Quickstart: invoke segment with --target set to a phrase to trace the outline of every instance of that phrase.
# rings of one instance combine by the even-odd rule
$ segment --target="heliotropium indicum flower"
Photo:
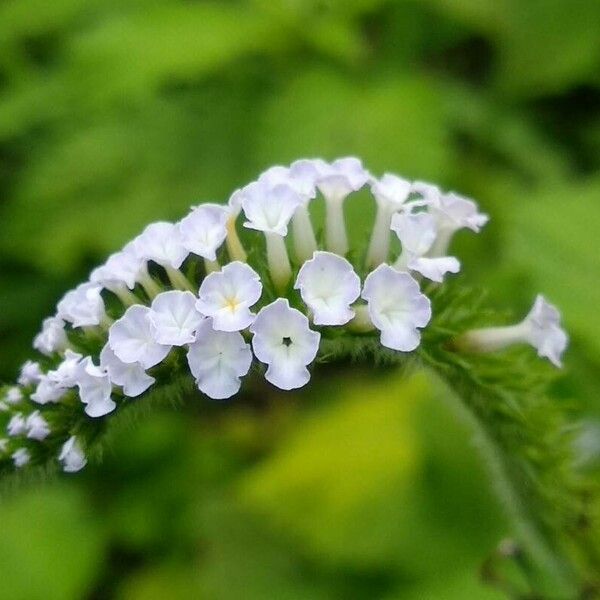
[[[405,352],[411,351],[418,347],[420,340],[419,328],[426,327],[431,317],[431,307],[429,299],[420,291],[418,283],[407,273],[399,272],[388,265],[382,264],[366,277],[362,295],[368,304],[368,311],[372,322],[381,333],[381,344],[389,348]]]
[[[28,360],[23,364],[18,380],[17,379],[18,384],[25,387],[31,385],[37,384],[40,380],[43,374],[42,370],[39,363],[34,361]]]
[[[397,270],[412,270],[435,282],[442,282],[445,274],[459,272],[461,263],[453,256],[435,257],[426,256],[431,249],[436,239],[437,231],[434,217],[427,213],[419,212],[417,213],[409,213],[395,214],[392,219],[391,227],[396,233],[402,245],[402,253],[394,265]]]
[[[29,464],[31,457],[30,451],[26,448],[19,448],[12,454],[12,458],[14,463],[15,468],[21,468]]]
[[[13,386],[7,390],[6,394],[4,398],[4,401],[9,404],[18,404],[23,398],[23,393],[21,389],[17,386]]]
[[[250,347],[239,332],[219,331],[215,330],[210,319],[205,319],[198,329],[196,340],[189,346],[187,358],[191,373],[195,378],[198,388],[210,398],[219,400],[228,398],[234,395],[239,391],[241,384],[240,378],[248,373],[252,360],[252,353]]]
[[[12,437],[19,436],[23,435],[27,433],[27,422],[26,417],[20,413],[18,413],[12,416],[6,428],[7,434]]]
[[[97,326],[106,321],[106,316],[104,304],[101,294],[101,286],[91,283],[83,283],[73,290],[67,293],[57,306],[57,313],[60,318],[76,327],[89,326]]]
[[[67,472],[76,472],[87,464],[86,456],[112,414],[166,393],[194,389],[214,400],[230,399],[243,391],[245,378],[264,379],[284,391],[306,386],[319,363],[351,357],[386,364],[423,361],[439,352],[477,352],[491,352],[518,343],[527,343],[558,366],[568,341],[556,309],[539,296],[528,316],[518,325],[464,331],[478,319],[460,321],[473,307],[457,308],[451,301],[464,296],[453,291],[458,278],[445,282],[446,273],[459,273],[459,259],[446,254],[453,235],[463,228],[478,232],[488,220],[473,201],[430,184],[413,182],[390,173],[374,178],[356,157],[329,161],[302,158],[288,166],[273,166],[231,195],[227,202],[196,205],[179,223],[155,222],[91,272],[89,279],[63,296],[54,315],[45,319],[33,345],[40,355],[22,365],[16,385],[0,386],[0,472],[44,463],[50,458]],[[347,232],[343,207],[348,196],[362,189],[353,201],[363,202],[364,228],[354,240]],[[318,204],[325,202],[324,222]],[[449,319],[456,313],[459,325]]]
[[[292,275],[291,267],[284,239],[288,232],[288,224],[302,200],[298,193],[289,185],[278,183],[272,186],[267,182],[259,181],[249,185],[242,190],[241,205],[247,220],[243,223],[245,227],[263,232],[265,236],[267,253],[267,259],[272,280],[276,287],[281,290],[285,288]]]
[[[387,173],[379,180],[373,181],[371,189],[377,204],[377,210],[368,252],[367,262],[370,267],[375,267],[387,261],[390,247],[390,227],[393,215],[402,210],[411,192],[411,182],[392,174]]]
[[[437,236],[432,251],[432,256],[440,256],[445,254],[453,236],[458,230],[466,228],[478,233],[489,220],[488,215],[479,212],[476,202],[452,192],[445,193],[437,186],[422,182],[416,182],[412,185],[414,191],[420,194],[429,207],[430,214],[435,218],[437,226]]]
[[[253,322],[255,315],[250,309],[257,303],[262,294],[262,286],[259,274],[246,264],[236,261],[227,265],[220,271],[209,274],[203,281],[199,290],[199,298],[196,303],[196,307],[199,313],[212,318],[212,325],[215,330],[230,332],[246,329]]]
[[[272,384],[284,390],[295,389],[304,385],[310,380],[310,373],[306,367],[315,359],[319,346],[320,334],[310,329],[307,317],[296,309],[291,308],[287,299],[279,298],[278,300],[261,309],[249,330],[254,334],[252,344],[255,356],[262,362],[268,365],[265,377]]]
[[[547,358],[557,367],[562,366],[562,356],[568,344],[568,337],[560,324],[560,314],[557,308],[551,304],[542,296],[538,295],[528,315],[519,323],[511,326],[483,328],[469,331],[457,340],[457,344],[465,349],[480,352],[492,352],[523,343],[533,346],[537,351],[539,356]]]
[[[137,255],[133,241],[122,250],[111,255],[104,264],[94,269],[90,275],[90,281],[114,293],[125,306],[135,304],[139,299],[131,292],[135,287],[137,283],[141,284],[151,297],[160,291],[159,287],[150,277],[145,259]]]
[[[158,343],[155,338],[149,316],[150,308],[139,305],[129,307],[121,318],[113,324],[109,332],[108,342],[111,349],[120,360],[126,363],[139,363],[146,369],[154,366],[164,360],[171,350],[171,346]]]
[[[294,248],[297,260],[301,261],[309,259],[318,246],[309,211],[309,204],[316,195],[316,185],[318,170],[314,160],[300,160],[293,163],[289,168],[280,166],[272,167],[262,174],[259,180],[270,185],[281,184],[287,184],[295,190],[300,199],[292,218],[292,224]]]
[[[204,317],[196,310],[196,298],[191,292],[174,290],[160,293],[153,301],[147,315],[153,340],[158,344],[166,346],[182,346],[195,340],[195,331]]]
[[[63,351],[68,347],[68,340],[65,331],[65,324],[63,320],[57,317],[48,317],[43,322],[41,332],[34,338],[33,345],[36,350],[47,356]]]
[[[360,296],[361,288],[361,283],[351,264],[344,258],[329,252],[318,251],[314,253],[313,258],[305,262],[299,271],[295,286],[300,292],[302,299],[311,311],[313,322],[318,325],[343,325],[347,323],[353,318],[355,313],[350,307]]]
[[[76,380],[81,400],[85,406],[84,410],[87,415],[95,418],[104,416],[112,412],[116,407],[116,403],[111,399],[112,383],[105,369],[95,366],[90,356],[83,358],[78,367],[78,371],[76,376]]]
[[[51,429],[48,423],[39,410],[36,410],[27,417],[26,422],[27,437],[34,440],[41,441],[45,439],[50,433]]]
[[[187,289],[189,283],[179,269],[189,253],[183,242],[182,234],[178,225],[167,222],[157,222],[147,226],[145,230],[133,241],[133,250],[137,258],[144,261],[151,261],[163,267],[173,286],[177,288]]]
[[[345,200],[351,193],[359,190],[369,181],[370,175],[363,166],[361,161],[353,156],[336,160],[329,164],[324,161],[318,160],[314,161],[317,173],[316,185],[325,199],[326,205],[326,249],[342,256],[348,253],[349,247],[348,236],[347,236],[343,206]]]
[[[87,464],[87,460],[79,443],[76,437],[72,435],[64,444],[61,449],[58,459],[63,464],[63,470],[68,473],[72,473],[80,471]]]
[[[212,263],[217,260],[216,253],[227,237],[227,222],[231,213],[225,206],[214,204],[205,204],[194,208],[179,224],[182,245],[188,250]]]
[[[106,370],[112,384],[116,385],[121,387],[124,395],[128,397],[136,397],[140,395],[156,382],[155,378],[147,374],[143,366],[139,362],[127,363],[120,360],[114,353],[107,343],[100,354],[100,366]]]

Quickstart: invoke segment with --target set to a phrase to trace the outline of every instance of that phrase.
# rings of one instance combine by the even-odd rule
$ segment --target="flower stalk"
[[[271,278],[278,292],[285,290],[292,276],[292,271],[285,243],[284,238],[276,233],[266,232],[265,234],[268,266]]]

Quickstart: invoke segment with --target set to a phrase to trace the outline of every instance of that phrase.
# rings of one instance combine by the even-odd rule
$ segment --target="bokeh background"
[[[480,237],[464,233],[456,241],[465,280],[490,289],[490,303],[523,313],[539,290],[561,307],[572,339],[564,373],[552,394],[582,427],[578,448],[581,469],[598,469],[600,450],[600,3],[596,0],[195,0],[3,0],[0,11],[0,379],[12,381],[30,351],[30,340],[63,293],[152,220],[180,218],[193,202],[226,200],[230,192],[269,166],[304,157],[358,154],[375,174],[393,170],[409,178],[429,179],[473,197],[494,217]],[[323,374],[304,392],[285,396],[264,388],[228,405],[197,398],[140,419],[135,427],[115,424],[103,462],[76,476],[19,488],[0,501],[0,596],[1,600],[139,599],[331,599],[482,600],[504,598],[495,573],[498,543],[512,533],[471,440],[472,434],[434,383],[421,373],[407,380],[387,374],[344,368]]]

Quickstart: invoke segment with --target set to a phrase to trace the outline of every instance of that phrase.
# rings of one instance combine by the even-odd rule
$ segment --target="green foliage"
[[[1,598],[20,600],[39,598],[63,600],[80,598],[90,590],[90,582],[100,573],[102,556],[105,549],[105,534],[93,519],[80,491],[61,486],[47,484],[27,496],[16,496],[3,503],[0,513],[2,532],[0,539],[0,576],[2,580]]]

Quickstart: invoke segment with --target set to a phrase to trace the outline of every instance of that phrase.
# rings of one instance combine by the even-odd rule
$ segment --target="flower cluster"
[[[85,421],[102,418],[151,389],[159,381],[184,365],[203,394],[218,401],[235,395],[253,364],[272,385],[287,391],[306,385],[311,376],[308,368],[318,355],[322,338],[333,336],[374,336],[384,348],[407,353],[417,349],[432,315],[431,302],[421,288],[424,279],[440,284],[448,274],[459,273],[460,261],[447,253],[453,234],[464,228],[478,233],[488,220],[473,201],[430,184],[409,181],[388,173],[377,180],[356,158],[343,158],[330,163],[320,160],[299,160],[287,167],[271,167],[255,181],[233,193],[227,205],[205,204],[195,207],[178,223],[156,222],[90,274],[89,280],[68,292],[58,304],[56,314],[45,320],[33,346],[42,354],[37,362],[24,363],[17,385],[5,389],[0,398],[0,414],[6,417],[5,436],[0,435],[0,462],[9,461],[18,468],[37,461],[42,449],[52,449],[66,472],[74,472],[86,465]],[[539,296],[530,315],[518,326],[467,332],[460,346],[477,351],[495,350],[517,342],[527,342],[557,365],[568,340],[559,325],[558,311]],[[345,222],[345,202],[358,191],[362,202],[370,194],[375,215],[365,248],[351,244]]]

